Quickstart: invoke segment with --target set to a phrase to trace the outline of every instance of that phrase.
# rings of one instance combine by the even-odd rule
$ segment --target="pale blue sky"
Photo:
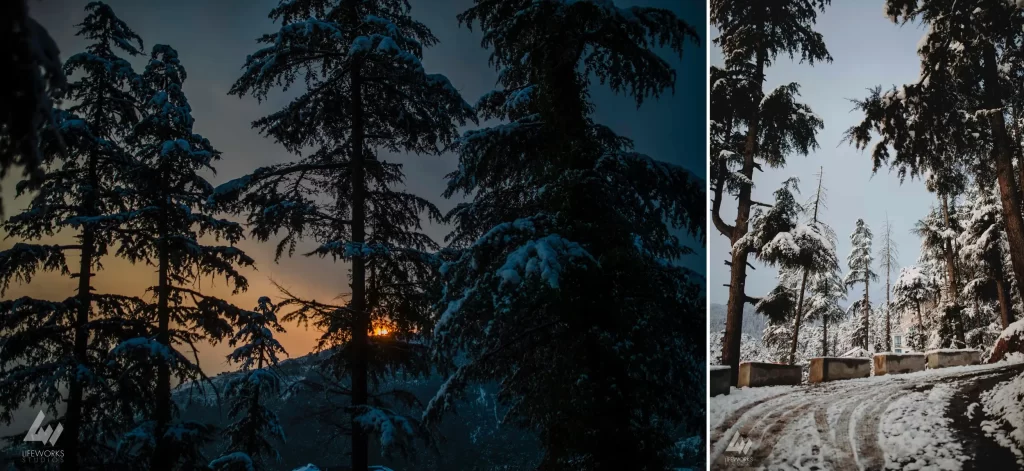
[[[883,16],[883,0],[834,1],[818,19],[816,30],[822,33],[835,62],[818,64],[813,67],[781,57],[767,71],[766,91],[784,83],[797,82],[801,84],[802,101],[824,120],[825,127],[818,135],[819,149],[806,157],[789,155],[786,168],[755,173],[754,200],[771,203],[773,192],[783,180],[792,176],[799,177],[803,199],[812,196],[816,184],[815,175],[821,165],[824,170],[824,183],[829,192],[829,206],[822,217],[839,235],[838,254],[845,274],[847,256],[852,248],[848,240],[858,218],[863,218],[875,234],[876,252],[887,213],[894,227],[895,238],[900,250],[900,266],[915,264],[919,251],[919,239],[909,232],[917,220],[924,216],[936,200],[934,195],[927,192],[920,180],[900,183],[896,175],[883,168],[873,177],[870,155],[841,142],[844,131],[861,120],[863,115],[853,110],[849,98],[864,98],[871,87],[907,83],[917,80],[919,73],[919,62],[915,47],[925,31],[918,25],[898,26]],[[728,258],[729,240],[712,228],[709,242],[710,266],[710,302],[725,304],[728,300],[729,271],[723,262]],[[764,296],[776,283],[777,271],[751,260],[757,270],[748,270],[747,295]],[[883,282],[873,284],[870,294],[873,302],[884,298],[884,274],[876,267]],[[723,218],[730,223],[735,220],[735,200],[727,198],[723,207]],[[716,65],[722,65],[721,52],[712,44],[711,62]],[[863,287],[850,290],[850,298],[860,298]],[[713,39],[719,34],[713,27],[708,35]]]

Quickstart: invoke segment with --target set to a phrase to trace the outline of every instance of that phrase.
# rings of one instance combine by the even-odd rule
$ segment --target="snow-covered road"
[[[1024,372],[1024,364],[1000,364],[930,370],[909,374],[874,377],[812,385],[733,389],[731,395],[710,398],[709,410],[712,469],[824,470],[934,470],[951,471],[983,468],[987,471],[1024,468],[1014,441],[998,436],[999,421],[987,416],[979,398],[983,392]]]

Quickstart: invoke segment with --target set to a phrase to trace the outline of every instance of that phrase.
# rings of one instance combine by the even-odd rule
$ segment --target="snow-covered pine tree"
[[[298,309],[285,315],[285,320],[311,321],[324,331],[317,348],[330,351],[324,367],[328,377],[347,384],[330,389],[344,394],[345,403],[334,405],[325,414],[345,413],[350,426],[338,432],[351,434],[353,470],[367,470],[370,433],[378,433],[384,453],[409,451],[420,434],[414,418],[399,413],[388,405],[407,396],[401,391],[371,391],[371,386],[398,372],[414,375],[430,373],[427,351],[419,339],[432,328],[431,310],[437,297],[438,244],[421,232],[421,221],[443,219],[433,203],[399,189],[404,183],[403,166],[380,159],[378,151],[436,155],[447,149],[458,136],[457,127],[477,117],[445,76],[426,73],[421,62],[424,48],[438,43],[427,27],[410,16],[410,4],[404,0],[305,0],[280,2],[269,16],[282,24],[277,32],[259,38],[266,46],[247,58],[244,72],[229,93],[265,99],[271,91],[303,81],[306,89],[283,109],[256,121],[253,126],[297,154],[311,147],[320,147],[316,152],[287,163],[261,169],[218,188],[214,199],[236,212],[246,213],[254,237],[263,242],[284,230],[276,255],[293,254],[298,240],[307,235],[321,245],[308,254],[351,262],[349,302],[345,305],[322,304],[291,296],[282,304]],[[371,336],[375,327],[384,327],[390,334]]]
[[[820,356],[829,356],[829,326],[843,321],[846,317],[846,312],[838,303],[847,297],[847,289],[841,277],[837,266],[835,270],[820,272],[816,274],[809,284],[809,295],[805,316],[808,321],[817,320],[821,322],[821,343]]]
[[[973,273],[962,289],[965,297],[977,299],[984,296],[988,286],[994,285],[1000,321],[1003,329],[1015,320],[1010,284],[1012,280],[1007,269],[1007,242],[1003,226],[1002,215],[994,188],[984,188],[979,185],[973,199],[963,206],[971,211],[963,221],[964,230],[958,237],[957,243],[960,247],[959,256],[964,266]]]
[[[792,342],[789,360],[789,364],[795,364],[801,324],[805,319],[809,303],[805,305],[805,298],[809,284],[815,283],[819,277],[824,277],[826,281],[837,275],[839,270],[839,264],[835,249],[836,241],[836,235],[831,228],[819,220],[819,214],[827,205],[827,191],[823,185],[823,166],[817,174],[818,183],[814,198],[810,204],[812,216],[809,224],[814,228],[816,233],[823,236],[825,240],[820,242],[823,251],[813,265],[804,265],[801,270],[802,274],[798,290],[797,303],[793,321],[794,325]],[[828,302],[823,299],[818,302]],[[823,334],[822,339],[828,339]]]
[[[940,336],[944,344],[964,343],[964,328],[961,317],[963,309],[959,301],[960,292],[958,286],[959,273],[955,254],[959,248],[954,245],[959,234],[958,225],[954,225],[949,217],[948,202],[940,201],[944,209],[931,209],[926,217],[916,223],[912,232],[922,238],[920,259],[930,261],[933,267],[942,267],[942,277],[944,281],[944,288],[940,290],[942,295],[940,305],[942,333]]]
[[[892,352],[892,342],[891,315],[890,311],[891,305],[891,275],[899,266],[899,254],[898,247],[893,237],[893,226],[887,215],[886,220],[881,232],[881,241],[877,255],[879,268],[884,270],[886,283],[885,290],[885,303],[882,307],[884,311],[883,319],[885,328],[884,333],[884,344],[885,352]]]
[[[278,354],[288,354],[274,337],[274,332],[282,333],[286,330],[277,322],[277,308],[269,297],[260,297],[254,311],[240,311],[235,322],[237,329],[229,341],[230,346],[236,347],[227,357],[228,361],[240,365],[240,373],[226,386],[225,397],[230,403],[229,415],[237,419],[224,432],[228,440],[224,455],[210,462],[209,467],[218,471],[252,471],[264,468],[268,457],[278,461],[280,457],[270,440],[285,441],[285,435],[276,414],[263,404],[266,399],[280,392],[281,380],[274,367],[278,364]]]
[[[826,274],[838,271],[838,260],[835,254],[834,236],[829,228],[817,220],[817,214],[806,224],[799,222],[806,209],[795,198],[794,193],[798,192],[797,180],[791,177],[775,194],[775,203],[767,210],[758,209],[753,218],[750,232],[733,244],[733,249],[755,254],[758,260],[770,266],[778,266],[780,271],[780,284],[762,299],[751,298],[758,313],[767,315],[776,327],[774,331],[780,334],[785,331],[790,347],[790,361],[795,361],[796,347],[799,342],[799,327],[808,307],[805,301],[807,283],[811,274]],[[765,343],[770,345],[779,342],[778,335],[772,334]],[[785,330],[780,329],[780,324],[787,324]]]
[[[51,408],[63,402],[65,413],[58,417],[64,428],[60,444],[64,452],[63,469],[97,466],[109,456],[105,443],[118,424],[129,420],[107,394],[116,387],[112,379],[120,375],[106,366],[106,353],[127,334],[123,323],[143,301],[133,297],[95,292],[91,283],[114,240],[119,238],[117,221],[106,218],[124,206],[123,181],[132,158],[123,140],[138,119],[137,102],[130,90],[138,78],[129,63],[117,54],[138,55],[142,40],[103,3],[94,1],[86,6],[87,15],[77,32],[91,41],[85,51],[71,56],[63,68],[74,80],[66,87],[72,105],[53,114],[57,136],[43,135],[42,148],[47,158],[37,182],[22,181],[17,188],[20,196],[37,189],[25,211],[10,218],[2,227],[7,235],[25,241],[0,254],[0,293],[13,281],[29,282],[37,270],[56,271],[77,279],[77,295],[58,303],[26,298],[0,303],[3,320],[3,342],[0,351],[0,391],[5,411],[14,411],[24,399]],[[69,245],[31,243],[54,235],[76,233],[77,243]],[[68,267],[65,254],[78,252],[78,267]],[[60,402],[55,395],[58,385],[68,391]]]
[[[238,315],[239,309],[225,301],[191,288],[201,276],[222,277],[235,293],[245,290],[249,284],[238,268],[253,266],[254,261],[234,245],[244,236],[241,224],[214,217],[203,207],[213,188],[199,172],[214,171],[213,163],[221,156],[207,139],[194,132],[190,105],[182,89],[186,74],[175,50],[167,45],[155,45],[141,79],[140,92],[144,98],[143,115],[129,137],[138,161],[130,174],[131,188],[126,199],[132,203],[125,211],[107,218],[124,222],[119,252],[135,263],[145,263],[157,269],[157,284],[149,289],[153,298],[140,312],[145,322],[136,337],[123,341],[111,353],[113,362],[131,365],[133,371],[144,371],[136,377],[153,391],[135,399],[143,410],[140,423],[122,438],[119,448],[125,460],[148,463],[149,469],[162,470],[207,465],[200,449],[210,433],[206,425],[175,420],[177,406],[171,398],[172,374],[180,381],[198,384],[205,376],[199,366],[179,351],[179,344],[195,351],[198,340],[219,341],[232,332],[231,320]],[[200,242],[200,237],[224,242],[229,245],[209,245]]]
[[[676,440],[701,430],[705,340],[699,330],[704,321],[703,282],[676,262],[691,251],[680,242],[679,234],[700,235],[705,218],[703,183],[687,170],[632,151],[632,141],[593,121],[589,85],[600,82],[635,99],[638,104],[673,88],[677,73],[653,51],[660,46],[677,54],[696,37],[694,30],[667,9],[616,6],[613,1],[517,0],[480,0],[458,17],[464,25],[479,25],[502,88],[481,97],[478,107],[484,118],[500,119],[505,123],[464,133],[459,150],[460,168],[450,175],[446,196],[469,195],[473,199],[450,212],[456,230],[448,237],[458,254],[442,267],[445,293],[435,334],[437,350],[454,371],[426,410],[426,418],[436,420],[472,382],[500,383],[499,399],[512,406],[507,421],[538,433],[544,452],[540,469],[666,469]],[[450,365],[462,353],[466,361]]]
[[[875,143],[872,152],[876,169],[883,165],[898,168],[901,174],[921,174],[936,167],[947,166],[950,159],[967,160],[969,168],[993,165],[1005,223],[1013,276],[1018,290],[1024,289],[1024,223],[1020,190],[1024,180],[1017,181],[1013,164],[1015,145],[1008,132],[1005,117],[1015,90],[1005,87],[999,71],[1010,64],[1024,33],[1021,7],[1013,2],[991,2],[983,0],[886,0],[886,14],[894,23],[921,22],[929,31],[917,50],[921,59],[921,78],[917,83],[903,86],[883,95],[879,88],[857,105],[865,114],[865,120],[848,131],[848,138],[860,149]],[[882,139],[873,139],[872,132],[878,133]]]
[[[925,347],[923,340],[923,334],[926,330],[922,310],[922,303],[935,299],[938,289],[931,277],[915,266],[902,268],[899,276],[893,286],[893,303],[892,308],[902,316],[909,312],[916,316],[916,325],[918,329],[918,341],[912,345],[919,351],[923,351]]]
[[[844,278],[844,282],[848,287],[852,287],[860,283],[864,283],[864,294],[862,299],[852,304],[849,312],[859,314],[861,321],[861,326],[857,334],[857,344],[866,350],[869,350],[870,318],[870,300],[869,291],[870,281],[877,280],[877,274],[872,270],[873,258],[871,249],[872,235],[870,229],[863,219],[858,219],[854,231],[850,237],[853,248],[847,259],[849,271]]]
[[[28,0],[8,0],[0,3],[0,68],[4,72],[7,85],[0,89],[0,180],[3,180],[12,166],[21,166],[25,184],[31,189],[37,188],[42,182],[42,166],[45,160],[41,141],[43,133],[49,134],[51,139],[56,137],[57,126],[53,118],[53,104],[63,93],[66,81],[61,65],[59,50],[56,44],[45,28],[29,16]],[[0,217],[4,212],[2,194],[0,194]]]
[[[784,167],[786,156],[793,153],[805,155],[818,146],[814,135],[824,124],[807,106],[796,102],[799,86],[795,83],[786,84],[767,94],[763,90],[766,68],[780,55],[797,56],[809,64],[831,60],[821,34],[812,29],[818,13],[824,11],[830,0],[786,0],[767,3],[754,3],[744,0],[712,0],[710,14],[711,22],[721,34],[715,41],[725,55],[725,69],[712,86],[712,190],[712,219],[715,226],[733,245],[730,262],[730,291],[722,360],[732,368],[732,383],[736,383],[738,373],[743,306],[752,299],[744,291],[748,253],[734,245],[748,233],[751,210],[757,204],[752,198],[753,172],[764,164],[774,168]],[[738,198],[737,216],[733,226],[722,220],[720,210],[726,189]]]

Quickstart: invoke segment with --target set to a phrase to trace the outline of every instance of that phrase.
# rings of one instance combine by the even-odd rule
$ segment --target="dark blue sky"
[[[258,167],[292,159],[283,148],[250,128],[251,121],[282,108],[290,95],[274,94],[261,105],[255,99],[228,96],[226,92],[239,75],[246,56],[258,48],[255,38],[278,29],[266,16],[277,0],[109,0],[117,15],[142,36],[147,52],[154,44],[168,44],[177,49],[188,76],[184,89],[193,108],[197,130],[224,154],[212,182],[218,184],[249,172]],[[641,5],[669,7],[701,32],[702,43],[689,48],[682,59],[670,57],[679,74],[676,92],[646,103],[639,111],[632,100],[612,93],[597,83],[591,93],[598,106],[598,121],[635,140],[637,150],[655,158],[682,165],[703,178],[706,166],[706,21],[704,0],[617,0],[619,6]],[[442,43],[425,52],[424,64],[429,73],[445,73],[470,104],[495,86],[496,72],[488,66],[488,51],[480,47],[480,31],[472,32],[457,24],[456,15],[472,4],[471,0],[413,0],[413,16],[430,27]],[[259,296],[279,297],[271,279],[304,297],[327,301],[347,289],[346,268],[329,260],[296,256],[273,263],[274,244],[259,244],[246,240],[241,247],[257,261],[257,271],[249,273],[250,291],[230,299],[241,306],[254,305]],[[75,36],[75,24],[82,21],[87,0],[44,0],[31,2],[32,14],[51,32],[65,58],[84,49],[85,41]],[[457,202],[443,200],[444,176],[456,167],[455,155],[437,156],[394,156],[388,159],[405,163],[409,190],[434,201],[445,211]],[[155,281],[150,268],[108,258],[105,272],[96,280],[97,290],[139,294]],[[7,296],[29,295],[59,300],[74,291],[73,281],[57,276],[41,276],[30,285],[11,290]],[[293,329],[281,341],[293,356],[309,352],[314,334]],[[203,351],[205,369],[212,374],[227,368],[220,345]],[[700,273],[705,273],[705,250],[692,243],[698,252],[683,262]],[[9,215],[25,206],[10,194],[14,182],[3,182]],[[427,233],[441,242],[449,228],[436,225],[425,228]],[[227,290],[219,280],[203,280],[202,289]],[[146,57],[132,59],[137,71],[142,71]],[[16,241],[0,241],[0,250]]]
[[[285,158],[282,148],[249,128],[253,120],[279,108],[285,103],[282,95],[260,106],[252,98],[227,97],[226,91],[239,75],[245,56],[258,48],[254,38],[277,29],[266,16],[277,0],[179,0],[175,1],[109,0],[116,13],[143,37],[147,51],[156,43],[168,44],[177,49],[189,75],[185,88],[195,112],[196,128],[224,153],[216,183]],[[655,158],[684,165],[701,177],[705,175],[706,135],[706,41],[705,3],[700,0],[617,0],[619,6],[643,5],[670,8],[700,31],[703,42],[687,50],[681,59],[667,55],[680,74],[675,94],[649,101],[638,111],[632,100],[612,94],[606,87],[595,85],[593,91],[599,121],[635,140],[638,150]],[[472,4],[472,0],[412,0],[413,16],[431,28],[442,43],[426,52],[425,65],[429,72],[446,74],[470,104],[495,86],[496,72],[487,65],[488,51],[480,47],[480,33],[458,26],[455,16]],[[81,21],[87,0],[45,0],[33,3],[33,15],[53,34],[65,58],[83,48],[83,40],[74,36],[75,24]],[[435,200],[444,209],[452,204],[440,199],[443,176],[455,167],[455,156],[405,158],[410,189]],[[703,248],[688,265],[704,273]]]

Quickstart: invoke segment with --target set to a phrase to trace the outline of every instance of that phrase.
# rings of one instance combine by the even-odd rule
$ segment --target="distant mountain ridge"
[[[742,328],[742,333],[760,339],[766,324],[766,316],[758,314],[750,304],[744,304],[744,310]],[[727,313],[727,306],[711,302],[709,310],[709,316],[710,330],[712,333],[721,331],[725,329]]]

